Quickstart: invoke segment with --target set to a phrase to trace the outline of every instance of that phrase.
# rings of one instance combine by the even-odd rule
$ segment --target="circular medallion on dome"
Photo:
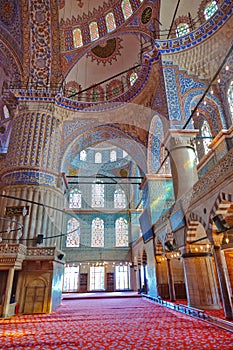
[[[152,8],[150,7],[146,7],[143,11],[142,13],[141,20],[143,24],[147,24],[150,20],[152,16]]]
[[[106,64],[107,62],[111,64],[112,60],[116,60],[116,56],[121,55],[120,50],[122,47],[120,43],[123,40],[119,38],[112,38],[94,47],[87,55],[88,56],[92,58],[92,61],[96,60],[98,64],[101,63]]]
[[[128,175],[128,173],[126,169],[122,168],[120,171],[120,176],[125,177],[129,176]]]

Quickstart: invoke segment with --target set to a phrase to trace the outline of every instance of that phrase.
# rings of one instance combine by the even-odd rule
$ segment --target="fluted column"
[[[12,130],[7,157],[4,170],[0,175],[1,187],[0,194],[6,197],[1,199],[2,205],[0,209],[2,217],[6,207],[13,206],[29,206],[29,213],[24,217],[18,215],[15,219],[23,224],[21,243],[26,243],[31,246],[36,245],[36,238],[39,233],[49,237],[61,232],[61,220],[62,213],[52,208],[62,209],[63,197],[63,192],[59,185],[59,171],[60,149],[61,138],[60,123],[56,117],[48,112],[52,106],[47,107],[47,112],[42,112],[46,105],[43,105],[42,111],[34,111],[39,108],[38,103],[34,104],[31,101],[27,106],[23,105],[19,107],[18,114],[14,117]],[[45,236],[44,245],[55,244],[55,240],[46,240]],[[14,239],[13,235],[8,235],[9,239]],[[51,224],[51,217],[55,220]]]
[[[168,130],[167,136],[164,141],[165,146],[169,152],[171,168],[173,183],[175,198],[178,199],[185,193],[190,190],[197,181],[198,177],[196,165],[196,158],[194,146],[194,140],[199,131],[197,130]]]

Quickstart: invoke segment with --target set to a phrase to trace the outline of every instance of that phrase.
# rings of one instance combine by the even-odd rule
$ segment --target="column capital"
[[[199,132],[199,130],[195,129],[193,130],[169,129],[165,138],[163,142],[165,147],[166,148],[170,151],[178,147],[192,147],[194,146],[193,141],[194,141],[196,136]]]

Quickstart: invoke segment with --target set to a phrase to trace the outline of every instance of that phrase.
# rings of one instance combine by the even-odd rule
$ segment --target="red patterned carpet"
[[[148,350],[155,349],[166,350],[171,349],[176,350],[180,349],[199,350],[206,349],[211,350],[215,349],[228,350],[233,349],[233,333],[221,329],[210,325],[204,322],[140,298],[117,298],[109,299],[63,300],[62,304],[54,313],[35,315],[20,315],[10,319],[0,320],[0,349],[17,350],[23,349],[42,350],[52,349],[98,350],[112,350],[116,349],[127,350]]]

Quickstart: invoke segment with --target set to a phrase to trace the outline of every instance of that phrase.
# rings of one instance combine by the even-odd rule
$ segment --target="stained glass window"
[[[94,102],[98,102],[100,98],[100,92],[97,90],[93,90],[92,93],[92,101]]]
[[[232,117],[232,121],[233,119],[233,79],[230,84],[227,92],[227,96],[228,102]]]
[[[102,153],[100,152],[96,152],[95,155],[95,163],[102,163]]]
[[[92,206],[95,207],[104,207],[104,184],[100,183],[94,183],[96,184],[92,184]]]
[[[77,93],[78,91],[75,87],[71,86],[68,88],[68,92],[67,94],[68,98],[73,99],[71,100],[75,100],[77,97]]]
[[[78,48],[83,46],[82,35],[81,30],[79,28],[75,28],[73,31],[73,37],[74,47],[77,48]]]
[[[121,4],[121,6],[124,18],[126,21],[133,13],[130,1],[128,0],[123,0]]]
[[[114,16],[115,15],[111,12],[107,14],[105,18],[106,20],[107,31],[110,32],[111,32],[116,29],[116,25]]]
[[[218,8],[216,1],[210,1],[206,6],[204,12],[205,19],[207,20],[212,17],[217,10]]]
[[[10,116],[9,110],[5,104],[3,108],[4,116],[5,118],[9,118]]]
[[[138,78],[138,76],[136,72],[133,72],[130,76],[130,84],[132,87]]]
[[[121,217],[122,218],[117,219],[115,224],[116,242],[116,246],[119,247],[123,247],[128,246],[128,224],[127,220]]]
[[[92,231],[91,246],[94,247],[104,247],[104,222],[103,220],[99,218],[95,218],[92,222]]]
[[[80,160],[82,161],[86,161],[87,159],[87,152],[84,150],[83,149],[80,153]]]
[[[189,33],[190,29],[189,31],[189,27],[187,23],[181,23],[177,26],[176,31],[177,38],[178,37],[180,37]]]
[[[122,208],[122,209],[126,207],[126,199],[125,192],[121,189],[117,189],[114,193],[114,208]]]
[[[123,150],[123,158],[124,158],[129,154],[127,152]]]
[[[115,162],[117,159],[117,155],[115,150],[112,150],[110,153],[110,162]]]
[[[66,247],[79,247],[80,241],[80,225],[79,221],[74,218],[71,219],[67,221],[67,234],[66,243]]]
[[[81,208],[82,195],[80,191],[77,189],[75,189],[71,191],[69,195],[69,208]]]
[[[89,26],[91,41],[94,41],[98,39],[99,38],[99,34],[97,22],[91,22],[89,25]]]
[[[212,140],[211,130],[210,129],[209,125],[207,121],[204,121],[202,126],[201,131],[202,136],[204,151],[206,155],[209,151],[210,150],[209,147],[208,147]]]

